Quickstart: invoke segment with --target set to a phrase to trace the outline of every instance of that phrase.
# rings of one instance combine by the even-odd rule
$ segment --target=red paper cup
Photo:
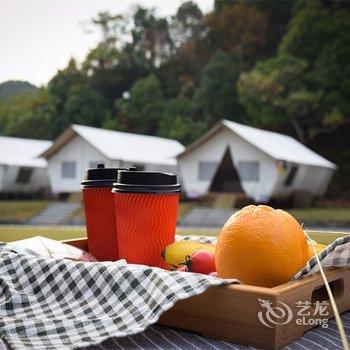
[[[175,236],[179,198],[180,186],[177,182],[176,175],[170,174],[151,172],[138,172],[120,171],[118,177],[118,182],[114,184],[113,191],[115,202],[116,223],[118,235],[119,259],[125,259],[129,263],[140,264],[157,267],[166,268],[168,267],[161,256],[166,246],[174,242]]]
[[[179,199],[179,194],[145,194],[123,193],[115,193],[115,207],[117,220],[117,224],[119,251],[120,258],[126,259],[128,263],[134,263],[165,268],[168,268],[161,256],[166,246],[174,242],[177,218],[177,214]]]
[[[97,168],[86,170],[85,177],[81,184],[84,202],[84,207],[89,251],[98,261],[111,261],[118,260],[118,242],[115,215],[114,199],[111,190],[114,182],[116,181],[119,168],[105,168],[103,164],[99,164]]]
[[[82,189],[84,201],[84,209],[85,213],[89,252],[99,261],[111,261],[118,260],[118,242],[115,218],[115,214],[114,199],[110,187],[101,187],[99,188],[90,188]]]

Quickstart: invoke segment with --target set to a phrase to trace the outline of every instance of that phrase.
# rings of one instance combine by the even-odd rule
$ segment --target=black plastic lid
[[[84,180],[81,183],[81,188],[108,187],[112,187],[114,182],[117,180],[118,172],[120,170],[128,170],[123,168],[105,168],[104,164],[98,164],[96,168],[86,169]],[[129,170],[136,171],[136,168],[130,168]]]
[[[181,186],[177,181],[177,177],[175,174],[158,172],[134,171],[119,171],[118,174],[117,182],[113,184],[113,188],[112,192],[143,193],[179,193],[181,190]]]

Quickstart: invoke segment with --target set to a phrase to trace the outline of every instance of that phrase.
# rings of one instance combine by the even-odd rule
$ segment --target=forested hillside
[[[0,84],[0,100],[5,100],[10,98],[15,95],[23,93],[35,93],[37,89],[36,86],[33,85],[28,82],[24,81],[15,81],[12,80],[1,83]]]
[[[101,31],[101,41],[81,63],[72,58],[66,68],[60,71],[35,95],[18,95],[0,104],[0,130],[1,134],[38,138],[56,138],[69,124],[74,123],[174,138],[187,145],[219,120],[223,118],[289,134],[339,165],[332,187],[332,193],[337,196],[349,196],[350,150],[350,3],[338,1],[215,1],[213,11],[205,14],[191,1],[183,3],[171,18],[158,18],[152,10],[138,7],[132,15],[100,13],[91,22],[91,29]]]

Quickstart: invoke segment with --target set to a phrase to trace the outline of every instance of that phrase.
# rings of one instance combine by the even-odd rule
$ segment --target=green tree
[[[287,120],[293,124],[294,132],[301,140],[307,142],[318,135],[332,132],[349,121],[350,106],[348,101],[350,100],[350,65],[347,58],[350,54],[350,15],[347,10],[334,4],[326,7],[319,1],[297,3],[294,14],[289,24],[288,29],[282,40],[276,57],[258,64],[249,74],[242,73],[239,84],[240,98],[249,113],[253,118],[268,126],[270,122],[275,126],[281,126]]]
[[[337,1],[326,2],[316,1],[300,1],[295,4],[292,17],[278,49],[276,57],[260,63],[249,73],[242,73],[238,85],[241,100],[253,122],[289,132],[305,143],[340,165],[335,180],[337,184],[333,189],[338,188],[339,193],[345,193],[349,191],[348,180],[348,169],[344,162],[349,153],[350,145],[350,139],[344,135],[350,133],[350,65],[349,61],[350,53],[350,18],[349,7]]]
[[[91,22],[93,25],[98,27],[102,35],[102,40],[100,44],[106,48],[113,49],[117,47],[121,47],[123,43],[123,37],[126,33],[126,29],[127,23],[123,16],[119,14],[113,15],[107,12],[99,12],[96,17],[91,20]]]
[[[235,118],[235,120],[240,120],[244,115],[239,103],[236,88],[236,83],[239,73],[238,66],[231,60],[229,55],[220,50],[217,50],[203,70],[200,86],[196,92],[195,99],[196,108],[204,115],[206,121],[212,124],[223,118]]]
[[[243,1],[216,1],[216,10],[208,14],[205,18],[205,22],[208,32],[207,39],[210,43],[211,50],[220,49],[226,51],[232,58],[239,59],[242,69],[250,69],[258,59],[264,56],[264,49],[266,42],[267,20],[267,15],[254,6],[249,6],[249,4]]]
[[[71,59],[67,67],[63,70],[59,70],[55,76],[50,81],[48,85],[48,91],[51,97],[52,105],[52,124],[50,128],[50,137],[56,137],[73,122],[65,115],[65,107],[72,90],[76,86],[81,86],[87,83],[87,78],[81,70],[79,69],[75,60]]]
[[[2,131],[2,133],[8,136],[43,139],[49,139],[50,136],[48,131],[50,128],[52,112],[52,104],[47,90],[43,89],[39,89],[35,95],[29,93],[17,94],[0,104],[0,124]]]
[[[316,1],[301,3],[297,6],[295,14],[291,20],[287,32],[283,38],[279,48],[279,54],[290,54],[303,59],[308,63],[309,68],[305,74],[308,85],[312,90],[320,91],[321,95],[321,101],[320,108],[323,112],[322,123],[326,125],[342,122],[350,112],[350,106],[348,102],[350,97],[350,92],[349,88],[350,80],[350,64],[348,58],[350,54],[350,15],[349,10],[340,3],[336,2],[332,2],[325,6],[322,2]]]
[[[164,107],[164,98],[159,81],[158,80],[155,75],[152,74],[147,77],[136,81],[130,91],[130,99],[121,99],[117,101],[117,105],[120,117],[118,121],[120,124],[120,119],[126,120],[127,125],[124,126],[124,129],[135,132],[154,135],[158,129],[160,121],[162,118]]]
[[[0,101],[5,100],[17,94],[26,93],[30,93],[35,94],[37,91],[37,87],[33,85],[26,81],[16,81],[10,80],[0,84]]]
[[[241,101],[255,124],[276,129],[282,128],[287,124],[293,128],[298,138],[304,143],[308,129],[316,121],[312,119],[313,112],[318,109],[320,97],[319,93],[309,91],[303,79],[305,73],[308,67],[306,61],[287,55],[280,55],[280,56],[258,63],[254,69],[250,72],[242,73],[237,85]]]
[[[162,63],[155,73],[160,81],[165,97],[171,99],[176,97],[180,94],[192,98],[195,90],[199,83],[202,69],[209,57],[207,47],[207,42],[205,39],[205,28],[203,20],[203,14],[197,5],[191,1],[183,3],[178,9],[177,13],[171,17],[170,27],[169,28],[172,41],[175,48],[174,53],[164,61]]]
[[[170,100],[165,104],[164,111],[157,134],[163,137],[175,139],[184,144],[188,144],[200,136],[207,128],[207,124],[203,121],[196,121],[194,118],[194,109],[193,102],[184,96],[180,96]]]
[[[295,12],[289,23],[287,31],[282,39],[278,49],[278,53],[283,54],[289,54],[304,59],[311,64],[309,68],[313,68],[313,64],[326,42],[332,39],[332,33],[335,23],[332,23],[333,20],[330,11],[318,1],[307,1],[296,4]]]
[[[89,52],[82,66],[84,74],[88,77],[88,82],[91,88],[95,90],[105,98],[111,112],[114,112],[115,100],[121,98],[123,92],[128,91],[136,80],[149,74],[151,67],[150,62],[141,53],[137,51],[135,46],[126,40],[131,37],[130,28],[128,33],[126,29],[128,26],[127,19],[120,15],[113,15],[103,12],[93,19],[92,23],[102,34],[102,40],[96,47]]]
[[[170,30],[170,34],[175,47],[180,48],[184,44],[189,42],[198,41],[203,37],[204,33],[203,13],[200,9],[197,4],[191,1],[188,1],[181,4],[176,13],[171,19]]]
[[[108,106],[111,111],[114,109],[115,100],[121,98],[124,91],[128,91],[137,79],[147,76],[150,72],[151,67],[149,66],[147,61],[134,52],[129,50],[131,48],[126,48],[122,51],[107,48],[102,45],[101,44],[89,53],[83,64],[83,71],[88,78],[88,83],[91,88],[97,91],[100,95],[104,97]]]
[[[174,46],[169,33],[169,24],[167,18],[157,18],[154,13],[154,10],[138,7],[133,16],[133,25],[131,32],[132,39],[131,43],[126,45],[126,48],[130,50],[130,47],[135,52],[144,57],[149,62],[152,67],[158,67],[163,61],[174,53]]]
[[[75,123],[88,125],[96,127],[100,127],[104,122],[104,121],[109,119],[111,115],[111,112],[107,106],[105,99],[97,92],[88,86],[82,86],[78,85],[72,87],[68,98],[65,104],[63,112],[67,120],[71,123]]]
[[[92,126],[99,127],[103,124],[105,120],[109,119],[112,113],[112,110],[108,101],[99,90],[94,88],[91,84],[90,78],[88,74],[77,66],[75,60],[71,60],[66,68],[58,72],[48,84],[48,91],[51,97],[52,105],[52,122],[50,136],[55,137],[59,134],[72,123],[78,123]]]
[[[252,1],[246,3],[256,7],[267,16],[267,27],[265,32],[266,36],[265,44],[261,53],[261,57],[267,58],[275,55],[280,43],[281,39],[286,32],[287,26],[292,16],[292,12],[294,1]]]

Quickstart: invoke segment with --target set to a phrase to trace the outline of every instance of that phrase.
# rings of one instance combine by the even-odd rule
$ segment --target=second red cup
[[[124,258],[129,263],[140,264],[164,268],[168,268],[161,256],[166,246],[174,242],[180,191],[180,186],[177,182],[177,177],[173,174],[155,172],[129,171],[118,171],[118,181],[114,184],[112,192],[114,193],[115,203],[116,221],[118,236],[119,258]]]

